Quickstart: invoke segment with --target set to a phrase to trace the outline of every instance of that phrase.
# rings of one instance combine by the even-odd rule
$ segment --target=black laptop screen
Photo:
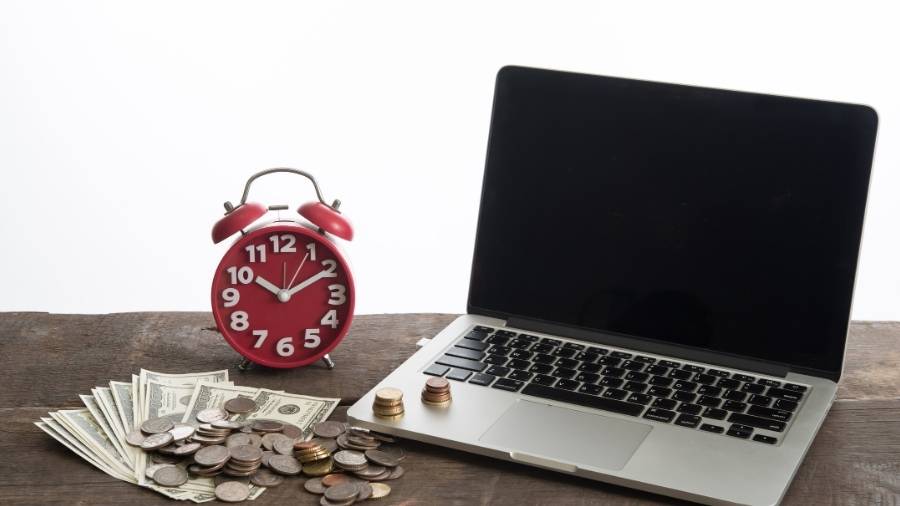
[[[876,114],[869,107],[514,67],[506,67],[498,73],[469,296],[470,312],[500,316],[515,316],[701,348],[833,373],[841,369],[876,129]]]

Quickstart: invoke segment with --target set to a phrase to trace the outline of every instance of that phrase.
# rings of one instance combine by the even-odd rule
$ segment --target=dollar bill
[[[92,449],[95,455],[112,468],[123,474],[131,474],[132,470],[118,453],[115,446],[86,407],[81,409],[62,410],[49,413],[54,420],[65,428],[84,445]]]
[[[132,467],[128,454],[123,445],[121,445],[108,420],[102,410],[98,401],[93,396],[83,395],[78,395],[82,402],[89,411],[93,418],[94,423],[102,430],[126,466],[130,468]]]
[[[125,481],[131,481],[133,477],[118,472],[106,464],[93,453],[90,448],[85,446],[52,418],[41,417],[41,422],[36,422],[35,425],[69,449],[77,455],[113,478]]]
[[[340,402],[340,398],[325,398],[286,393],[267,389],[260,389],[254,398],[258,408],[250,413],[232,418],[237,421],[250,421],[258,419],[275,420],[295,425],[303,431],[303,439],[309,439],[312,435],[312,427],[316,424],[327,419]]]
[[[110,381],[109,385],[114,402],[125,429],[126,434],[136,428],[134,421],[133,397],[133,387],[131,383],[114,381]]]
[[[162,384],[181,386],[193,386],[202,380],[209,383],[228,382],[228,371],[224,370],[195,373],[188,373],[178,374],[157,372],[141,369],[139,377],[140,406],[146,406],[146,388],[149,381],[153,381],[157,383]],[[140,418],[141,422],[149,418],[146,412],[142,412]]]

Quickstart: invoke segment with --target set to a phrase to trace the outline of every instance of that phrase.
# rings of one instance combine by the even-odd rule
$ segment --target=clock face
[[[216,272],[212,287],[213,312],[219,329],[233,348],[253,362],[274,367],[293,367],[308,364],[322,357],[338,344],[346,333],[353,315],[354,297],[353,281],[346,263],[334,245],[321,235],[300,225],[282,222],[257,229],[240,238],[223,257]]]

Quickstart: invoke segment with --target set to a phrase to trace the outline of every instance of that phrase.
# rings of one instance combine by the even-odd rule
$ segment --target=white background
[[[409,2],[122,2],[56,2],[28,0],[0,3],[0,212],[0,309],[90,313],[141,310],[208,310],[211,273],[227,246],[211,244],[210,228],[221,215],[223,200],[238,201],[245,179],[257,169],[285,165],[308,169],[318,176],[327,199],[341,198],[358,234],[347,248],[358,280],[358,313],[464,310],[495,71],[506,63],[871,104],[878,110],[881,122],[853,318],[900,320],[900,242],[898,232],[900,172],[900,34],[893,2],[844,2],[842,7],[820,2],[542,2]],[[274,176],[254,186],[251,197],[264,203],[297,205],[314,197],[311,188],[299,178]],[[540,240],[557,240],[549,230]]]

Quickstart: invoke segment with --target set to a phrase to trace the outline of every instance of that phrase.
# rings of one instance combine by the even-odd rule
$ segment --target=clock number
[[[276,344],[276,352],[279,356],[286,357],[291,356],[294,352],[294,347],[291,336],[287,336],[280,339]]]
[[[236,311],[231,314],[231,319],[230,326],[232,330],[239,331],[243,331],[247,329],[249,325],[248,316],[247,312],[243,311]]]
[[[338,328],[337,310],[334,309],[327,311],[323,317],[320,322],[321,325],[328,325],[334,328]]]
[[[224,301],[224,307],[232,307],[238,304],[240,299],[240,295],[239,291],[235,288],[227,288],[222,291],[222,297]]]
[[[266,339],[268,334],[267,330],[253,330],[253,336],[258,338],[254,344],[254,348],[261,348]]]
[[[346,294],[345,296],[346,287],[341,284],[333,284],[328,286],[328,288],[331,292],[329,301],[327,302],[331,305],[343,305],[346,301]]]
[[[319,346],[321,342],[321,339],[319,335],[319,328],[314,328],[310,329],[306,329],[304,339],[304,348],[315,348]]]
[[[311,261],[316,261],[316,247],[315,243],[310,243],[306,245],[306,248],[309,252],[309,257]]]
[[[278,235],[273,235],[268,238],[273,245],[273,253],[295,253],[296,251],[295,245],[296,241],[295,236],[288,234],[284,234],[279,237]],[[283,240],[284,244],[281,243]]]
[[[234,266],[227,268],[227,272],[231,275],[231,284],[236,284],[239,282],[242,284],[248,284],[252,282],[253,278],[253,273],[252,269],[248,266],[244,266],[239,269]]]
[[[321,262],[322,265],[327,268],[323,272],[323,277],[337,277],[336,270],[337,264],[335,260],[331,259],[326,259]]]
[[[253,263],[257,262],[257,253],[259,257],[259,262],[266,263],[266,249],[264,244],[254,245],[251,244],[245,247],[245,249],[249,255],[249,262]]]

